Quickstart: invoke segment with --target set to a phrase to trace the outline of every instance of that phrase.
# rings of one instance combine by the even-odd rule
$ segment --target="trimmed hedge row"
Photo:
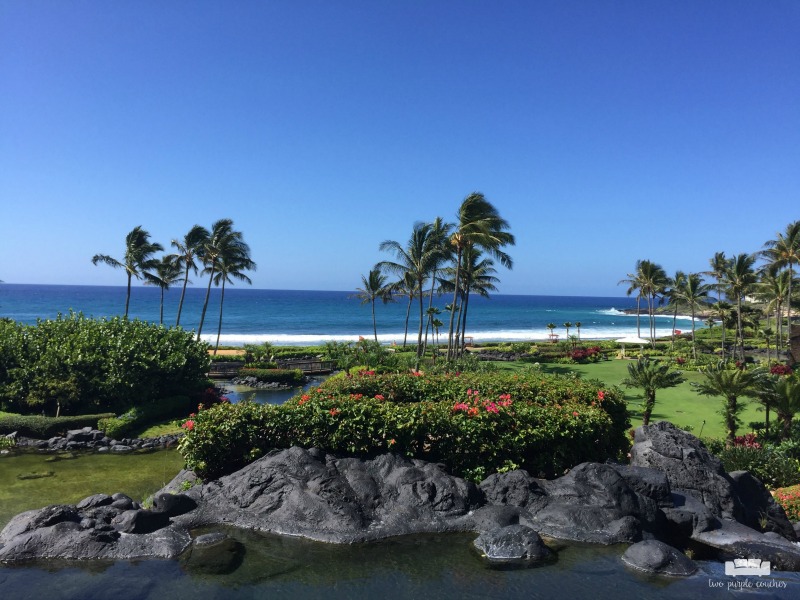
[[[302,371],[298,369],[265,369],[245,367],[239,370],[239,377],[254,377],[260,382],[273,383],[295,387],[303,384],[305,377]]]
[[[496,471],[523,468],[542,476],[554,476],[581,462],[616,458],[627,450],[627,416],[612,418],[620,403],[624,415],[624,404],[615,390],[605,390],[589,382],[548,376],[516,376],[518,385],[507,390],[500,384],[505,378],[494,374],[481,376],[470,375],[456,383],[457,377],[431,377],[408,375],[365,376],[354,378],[371,387],[371,395],[347,390],[352,381],[326,383],[279,406],[248,403],[216,406],[195,416],[179,446],[188,467],[206,479],[236,470],[273,449],[293,446],[316,447],[335,453],[370,455],[389,451],[444,464],[450,472],[478,481]],[[423,389],[428,385],[431,391],[429,399],[392,401],[388,391]],[[544,390],[559,390],[562,397],[548,398],[537,394]],[[569,394],[568,382],[576,389]],[[480,383],[480,388],[463,387]]]
[[[24,436],[44,439],[64,434],[71,429],[79,429],[88,426],[94,428],[98,428],[98,422],[106,418],[113,417],[114,413],[103,413],[101,414],[74,416],[48,417],[33,415],[16,415],[0,418],[0,435],[4,435],[15,431]]]

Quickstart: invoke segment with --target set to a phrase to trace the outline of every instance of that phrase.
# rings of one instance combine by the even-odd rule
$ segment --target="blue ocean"
[[[281,345],[310,345],[333,341],[352,341],[373,335],[371,308],[354,297],[354,292],[328,291],[267,290],[226,286],[220,344],[233,346],[267,341]],[[564,322],[571,322],[570,336],[579,334],[581,339],[612,339],[636,334],[636,316],[623,313],[625,309],[635,308],[635,299],[628,297],[596,297],[509,295],[497,294],[490,298],[470,297],[467,332],[476,342],[501,341],[530,341],[547,339],[549,322],[557,325],[554,332],[565,340]],[[81,286],[14,284],[0,284],[0,316],[30,324],[74,311],[96,318],[124,315],[126,291],[125,286]],[[403,343],[408,298],[401,298],[396,302],[376,304],[378,339],[384,343]],[[160,290],[153,287],[137,286],[132,288],[129,317],[159,323]],[[197,287],[187,289],[180,326],[195,331],[199,325],[206,289]],[[213,343],[216,339],[219,322],[220,290],[213,287],[202,334],[203,339]],[[177,286],[164,293],[164,325],[174,325],[181,289]],[[438,318],[445,324],[441,331],[445,334],[449,315],[444,308],[451,298],[443,296],[433,300],[442,313]],[[669,335],[672,329],[672,317],[657,317],[658,335]],[[415,338],[418,321],[418,306],[414,303],[409,321],[409,342]],[[685,330],[692,328],[690,317],[679,317],[675,328]],[[643,315],[641,322],[642,334],[647,335],[647,318]],[[577,321],[581,323],[579,333],[574,325]]]

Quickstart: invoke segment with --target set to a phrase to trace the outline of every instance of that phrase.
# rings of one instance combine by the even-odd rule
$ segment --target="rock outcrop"
[[[665,422],[637,429],[631,465],[583,463],[556,480],[540,480],[521,470],[490,476],[478,486],[445,472],[441,466],[392,454],[366,459],[338,457],[316,449],[278,449],[236,472],[205,484],[184,470],[154,498],[149,510],[123,495],[93,495],[72,506],[57,505],[17,515],[0,533],[0,561],[13,562],[36,558],[105,559],[182,556],[181,560],[202,572],[218,563],[223,571],[236,568],[243,549],[223,535],[211,533],[192,542],[190,531],[200,527],[232,526],[335,543],[363,542],[410,534],[470,531],[480,533],[475,545],[489,561],[530,565],[550,555],[540,538],[605,544],[634,543],[624,558],[626,564],[654,573],[681,575],[694,571],[692,563],[675,548],[700,543],[726,557],[762,558],[778,569],[800,570],[800,552],[794,528],[758,480],[746,473],[726,474],[718,460],[694,437]]]

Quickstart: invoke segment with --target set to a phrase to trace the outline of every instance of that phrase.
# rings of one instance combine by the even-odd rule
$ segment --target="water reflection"
[[[230,399],[232,403],[236,403],[246,400],[262,404],[271,404],[278,405],[310,388],[318,386],[329,376],[316,376],[312,378],[303,386],[287,389],[258,389],[245,386],[234,385],[229,381],[220,382],[218,385],[226,390],[225,395]]]
[[[557,562],[531,569],[499,570],[486,565],[472,548],[473,534],[408,536],[377,543],[340,546],[239,530],[224,530],[235,543],[226,551],[236,558],[229,573],[213,573],[186,558],[176,561],[151,560],[112,563],[40,563],[23,567],[0,567],[0,597],[13,598],[149,600],[215,598],[285,598],[337,600],[347,598],[424,598],[468,600],[474,598],[526,599],[564,597],[684,599],[728,597],[729,593],[722,563],[701,563],[700,573],[687,579],[672,579],[642,575],[625,568],[619,560],[625,546],[571,546],[560,548]],[[777,588],[753,587],[747,597],[789,598],[800,592],[800,576],[777,573],[771,578],[759,578],[762,583],[772,582]],[[722,582],[722,588],[710,587],[709,581]]]

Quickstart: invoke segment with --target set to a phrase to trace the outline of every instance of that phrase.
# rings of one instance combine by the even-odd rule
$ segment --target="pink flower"
[[[492,403],[487,404],[485,408],[487,412],[496,413],[500,412],[499,411],[496,404],[492,402]]]
[[[574,412],[572,413],[574,417],[578,417],[579,415],[580,414],[576,411],[572,411]]]
[[[377,394],[373,397],[378,400],[383,400],[385,399],[383,395],[381,394]]]
[[[185,430],[192,431],[194,428],[194,421],[192,420],[187,420],[187,421],[183,423],[182,428],[187,429]]]
[[[605,396],[605,394],[603,390],[599,390],[597,394],[598,401],[599,400],[604,400]]]
[[[453,411],[461,411],[465,412],[469,411],[470,407],[465,403],[461,402],[457,403],[453,406]]]
[[[329,412],[331,416],[335,416],[339,414],[341,412],[339,409],[335,408],[331,409],[330,408]]]

